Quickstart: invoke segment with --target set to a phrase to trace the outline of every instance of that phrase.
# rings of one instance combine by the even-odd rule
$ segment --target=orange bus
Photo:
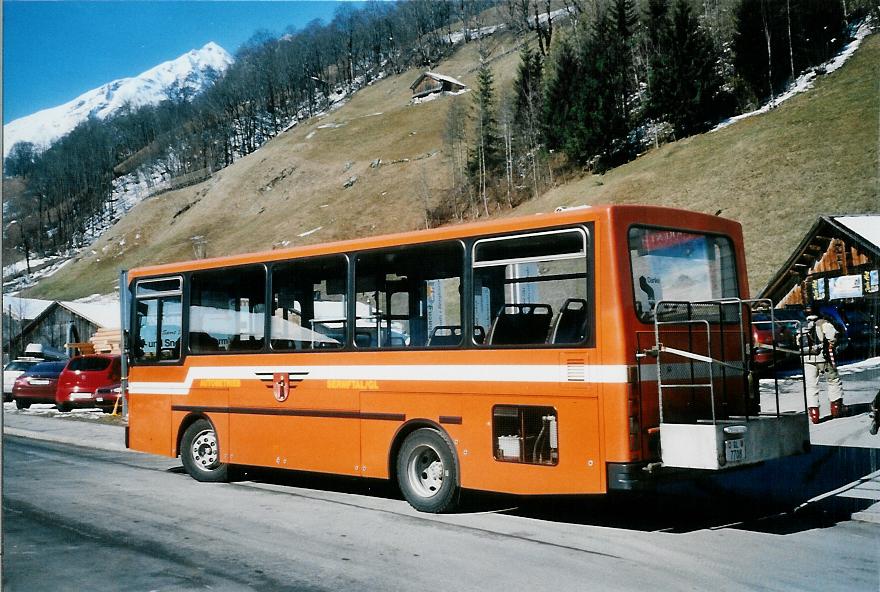
[[[719,217],[659,207],[601,206],[341,242],[139,268],[121,274],[126,347],[127,446],[140,451],[181,458],[186,471],[198,481],[225,481],[230,465],[261,466],[396,480],[406,500],[419,511],[452,511],[462,489],[529,494],[592,494],[638,487],[666,469],[722,470],[801,452],[810,443],[805,408],[791,413],[760,399],[750,375],[750,309],[740,224]]]

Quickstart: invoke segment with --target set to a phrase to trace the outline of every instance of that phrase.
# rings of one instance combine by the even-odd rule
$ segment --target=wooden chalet
[[[468,88],[467,85],[452,77],[432,72],[425,72],[419,76],[416,80],[410,87],[412,91],[412,99],[418,99],[435,93],[448,92],[459,92]]]
[[[821,216],[809,231],[791,256],[763,290],[758,297],[769,298],[779,306],[803,305],[812,302],[839,301],[876,310],[880,298],[880,215],[875,215]]]

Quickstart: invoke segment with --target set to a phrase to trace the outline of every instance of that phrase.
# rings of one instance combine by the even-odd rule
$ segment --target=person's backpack
[[[823,319],[808,322],[808,323],[800,328],[798,333],[797,340],[800,346],[802,355],[814,355],[825,354],[828,350],[828,340],[825,338],[824,331],[820,331],[822,327]]]

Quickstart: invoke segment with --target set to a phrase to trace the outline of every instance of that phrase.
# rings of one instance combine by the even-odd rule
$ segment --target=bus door
[[[360,450],[359,391],[354,381],[337,380],[335,368],[346,368],[357,361],[337,351],[344,347],[346,330],[346,292],[347,258],[342,255],[330,255],[275,264],[270,271],[271,290],[269,308],[269,355],[260,356],[259,375],[262,385],[255,404],[267,411],[257,419],[236,416],[232,418],[239,440],[246,438],[262,438],[266,443],[251,452],[267,456],[258,463],[287,468],[344,474],[359,474]]]

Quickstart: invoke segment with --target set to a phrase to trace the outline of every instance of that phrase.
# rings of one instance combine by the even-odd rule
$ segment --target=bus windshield
[[[734,252],[731,240],[727,237],[674,230],[634,226],[629,229],[628,239],[636,313],[642,321],[649,322],[653,320],[656,303],[662,300],[671,301],[703,301],[734,297],[738,297]]]

